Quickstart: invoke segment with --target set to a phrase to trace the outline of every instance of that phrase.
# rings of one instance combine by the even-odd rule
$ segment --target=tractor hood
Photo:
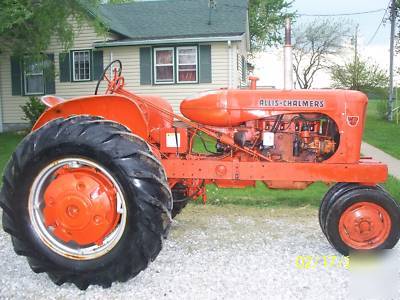
[[[180,106],[181,113],[187,118],[198,123],[210,126],[225,127],[237,126],[246,122],[281,114],[286,114],[306,112],[317,112],[336,117],[340,115],[356,116],[360,121],[364,120],[364,116],[368,100],[366,95],[360,92],[355,91],[335,90],[246,90],[222,89],[218,90],[205,92],[183,100]]]

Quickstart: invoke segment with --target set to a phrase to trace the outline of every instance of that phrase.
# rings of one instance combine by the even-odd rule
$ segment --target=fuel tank
[[[220,90],[210,91],[201,93],[186,99],[181,102],[180,109],[181,113],[187,118],[198,123],[210,126],[223,127],[228,127],[237,126],[245,122],[268,117],[280,114],[286,114],[302,112],[314,112],[323,113],[331,116],[335,118],[343,114],[358,116],[361,121],[363,119],[368,99],[365,94],[356,91],[334,90],[293,90],[289,91],[283,90],[248,90],[222,89]]]

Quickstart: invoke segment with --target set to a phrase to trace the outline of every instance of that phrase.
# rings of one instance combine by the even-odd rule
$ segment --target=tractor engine
[[[295,114],[279,115],[275,117],[258,120],[249,121],[238,127],[233,128],[229,133],[232,137],[236,145],[256,150],[273,161],[300,162],[321,162],[332,156],[335,152],[338,146],[340,138],[337,127],[334,121],[325,115],[312,113],[314,114]],[[230,147],[218,142],[216,148],[219,153],[225,153],[232,150]]]
[[[358,94],[353,97],[346,91],[335,92],[323,91],[290,91],[284,92],[276,90],[229,90],[222,89],[203,93],[185,99],[180,106],[181,113],[191,121],[201,124],[203,128],[219,133],[220,137],[212,134],[217,141],[216,150],[220,154],[235,156],[242,161],[250,161],[259,159],[276,162],[322,162],[330,158],[336,153],[340,143],[342,129],[340,130],[337,122],[347,115],[347,125],[354,134],[360,134],[364,111],[366,101],[363,95]],[[348,157],[344,158],[349,161],[355,161],[359,159],[359,153],[355,153],[354,157]]]

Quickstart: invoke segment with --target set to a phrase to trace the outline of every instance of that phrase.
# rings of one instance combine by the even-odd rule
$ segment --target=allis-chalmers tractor
[[[332,185],[320,204],[319,219],[322,230],[332,246],[345,256],[351,251],[368,251],[393,248],[398,241],[400,221],[399,207],[391,196],[379,185],[387,180],[387,167],[369,158],[360,158],[360,148],[368,99],[364,94],[354,91],[296,91],[260,90],[256,88],[256,78],[251,78],[251,87],[245,90],[225,89],[205,92],[183,101],[180,107],[182,115],[175,115],[168,101],[156,96],[138,95],[125,90],[121,62],[117,60],[106,67],[93,95],[66,100],[53,96],[46,96],[41,99],[48,107],[29,134],[16,149],[5,170],[0,201],[3,212],[3,229],[11,235],[15,253],[26,256],[33,271],[47,273],[56,284],[71,282],[83,290],[93,284],[109,287],[115,281],[126,281],[141,272],[159,253],[173,217],[180,212],[189,200],[201,197],[206,201],[206,184],[213,184],[226,188],[240,188],[253,185],[260,180],[271,189],[304,189],[317,180]],[[97,95],[101,82],[107,82],[105,95]],[[207,152],[195,150],[194,143],[203,143]],[[213,139],[215,145],[211,150],[205,139]]]

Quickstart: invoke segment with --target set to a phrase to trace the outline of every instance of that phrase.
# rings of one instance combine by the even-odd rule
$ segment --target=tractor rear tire
[[[394,199],[380,187],[361,186],[346,191],[336,198],[328,209],[325,224],[325,231],[327,239],[335,249],[343,255],[347,255],[353,251],[369,251],[387,249],[392,249],[398,242],[400,235],[400,208]]]
[[[69,281],[84,291],[90,284],[110,287],[114,281],[124,282],[135,276],[144,269],[156,258],[162,247],[162,240],[166,237],[171,221],[172,197],[162,165],[154,156],[146,142],[131,133],[123,126],[116,123],[89,116],[77,116],[71,118],[54,120],[28,135],[18,146],[5,170],[3,184],[0,195],[0,205],[3,210],[3,229],[11,235],[15,252],[19,255],[26,256],[32,270],[37,273],[46,272],[57,286]],[[50,226],[47,222],[51,205],[64,205],[62,201],[73,201],[97,205],[97,199],[104,199],[102,209],[107,211],[107,217],[114,215],[115,226],[104,233],[102,239],[84,243],[72,238],[68,241],[61,237],[72,233],[57,222]],[[49,188],[60,176],[69,176],[70,171],[78,179],[87,175],[87,182],[112,187],[109,192],[112,196],[108,199],[102,190],[97,189],[86,198],[61,197],[51,198],[53,202],[45,202]],[[62,218],[71,217],[68,225],[79,233],[82,239],[91,239],[91,232],[97,230],[95,225],[91,230],[75,229],[72,217],[79,215],[78,220],[83,215],[75,206],[70,206],[62,212],[52,211],[55,215],[60,214]],[[87,215],[96,214],[87,220],[98,225],[102,220],[91,207],[84,211]],[[47,177],[40,177],[49,168],[54,168],[57,164],[64,166]],[[71,188],[72,193],[87,189],[84,184],[78,183]],[[57,191],[65,192],[61,183]],[[63,233],[56,233],[59,225]],[[38,193],[34,194],[34,187],[38,187]],[[67,160],[70,164],[61,165]],[[65,183],[71,182],[65,177]],[[80,170],[79,176],[74,174]]]

